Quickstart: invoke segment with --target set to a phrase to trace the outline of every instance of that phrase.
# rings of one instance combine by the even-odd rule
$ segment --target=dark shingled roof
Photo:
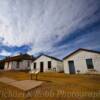
[[[38,56],[34,61],[41,57],[41,56],[45,56],[52,59],[62,62],[63,61],[59,59],[52,56],[47,55],[43,54],[42,54]]]
[[[75,51],[71,53],[65,57],[64,56],[63,60],[66,59],[74,54],[79,51],[84,51],[96,53],[100,54],[100,51],[89,50],[87,49],[80,48]]]
[[[26,60],[33,60],[33,62],[35,58],[33,56],[26,54],[22,54],[15,56],[11,57],[7,57],[4,59],[0,61],[1,62],[6,62],[13,61]]]

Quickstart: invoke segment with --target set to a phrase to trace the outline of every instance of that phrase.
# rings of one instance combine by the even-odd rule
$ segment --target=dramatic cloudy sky
[[[33,55],[38,55],[36,54],[43,53],[47,54],[60,58],[62,58],[71,52],[79,48],[85,48],[89,49],[98,50],[100,51],[100,0],[0,0],[0,59],[4,56],[11,56],[16,55],[22,52],[22,53],[26,53],[26,52]]]

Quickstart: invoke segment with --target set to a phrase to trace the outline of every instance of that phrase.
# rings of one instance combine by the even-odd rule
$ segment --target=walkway
[[[25,91],[26,91],[30,90],[39,86],[44,82],[40,81],[30,80],[25,80],[19,81],[9,78],[5,77],[1,77],[3,78],[0,78],[0,82],[13,86]]]

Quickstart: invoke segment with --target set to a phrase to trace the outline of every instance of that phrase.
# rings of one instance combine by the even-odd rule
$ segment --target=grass
[[[21,90],[14,87],[10,86],[6,84],[0,83],[0,100],[5,100],[9,98],[11,100],[15,99],[16,100],[33,100],[34,97],[34,100],[37,100],[41,98],[41,100],[65,100],[63,99],[70,100],[100,100],[100,75],[67,75],[63,73],[40,73],[38,76],[38,80],[44,81],[43,85],[39,87],[26,92],[22,91]],[[4,76],[18,80],[23,80],[30,79],[30,77],[29,73],[25,72],[15,72],[11,71],[13,72],[0,72],[0,77],[4,77]],[[33,79],[35,79],[35,76],[33,76]]]

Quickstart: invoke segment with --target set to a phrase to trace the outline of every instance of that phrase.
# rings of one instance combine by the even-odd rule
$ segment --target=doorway
[[[3,70],[4,68],[5,63],[4,62],[0,62],[0,69]]]
[[[71,74],[75,74],[75,68],[74,61],[68,61],[69,69],[69,73]]]
[[[42,62],[40,62],[40,72],[43,72],[44,67],[44,63]]]

